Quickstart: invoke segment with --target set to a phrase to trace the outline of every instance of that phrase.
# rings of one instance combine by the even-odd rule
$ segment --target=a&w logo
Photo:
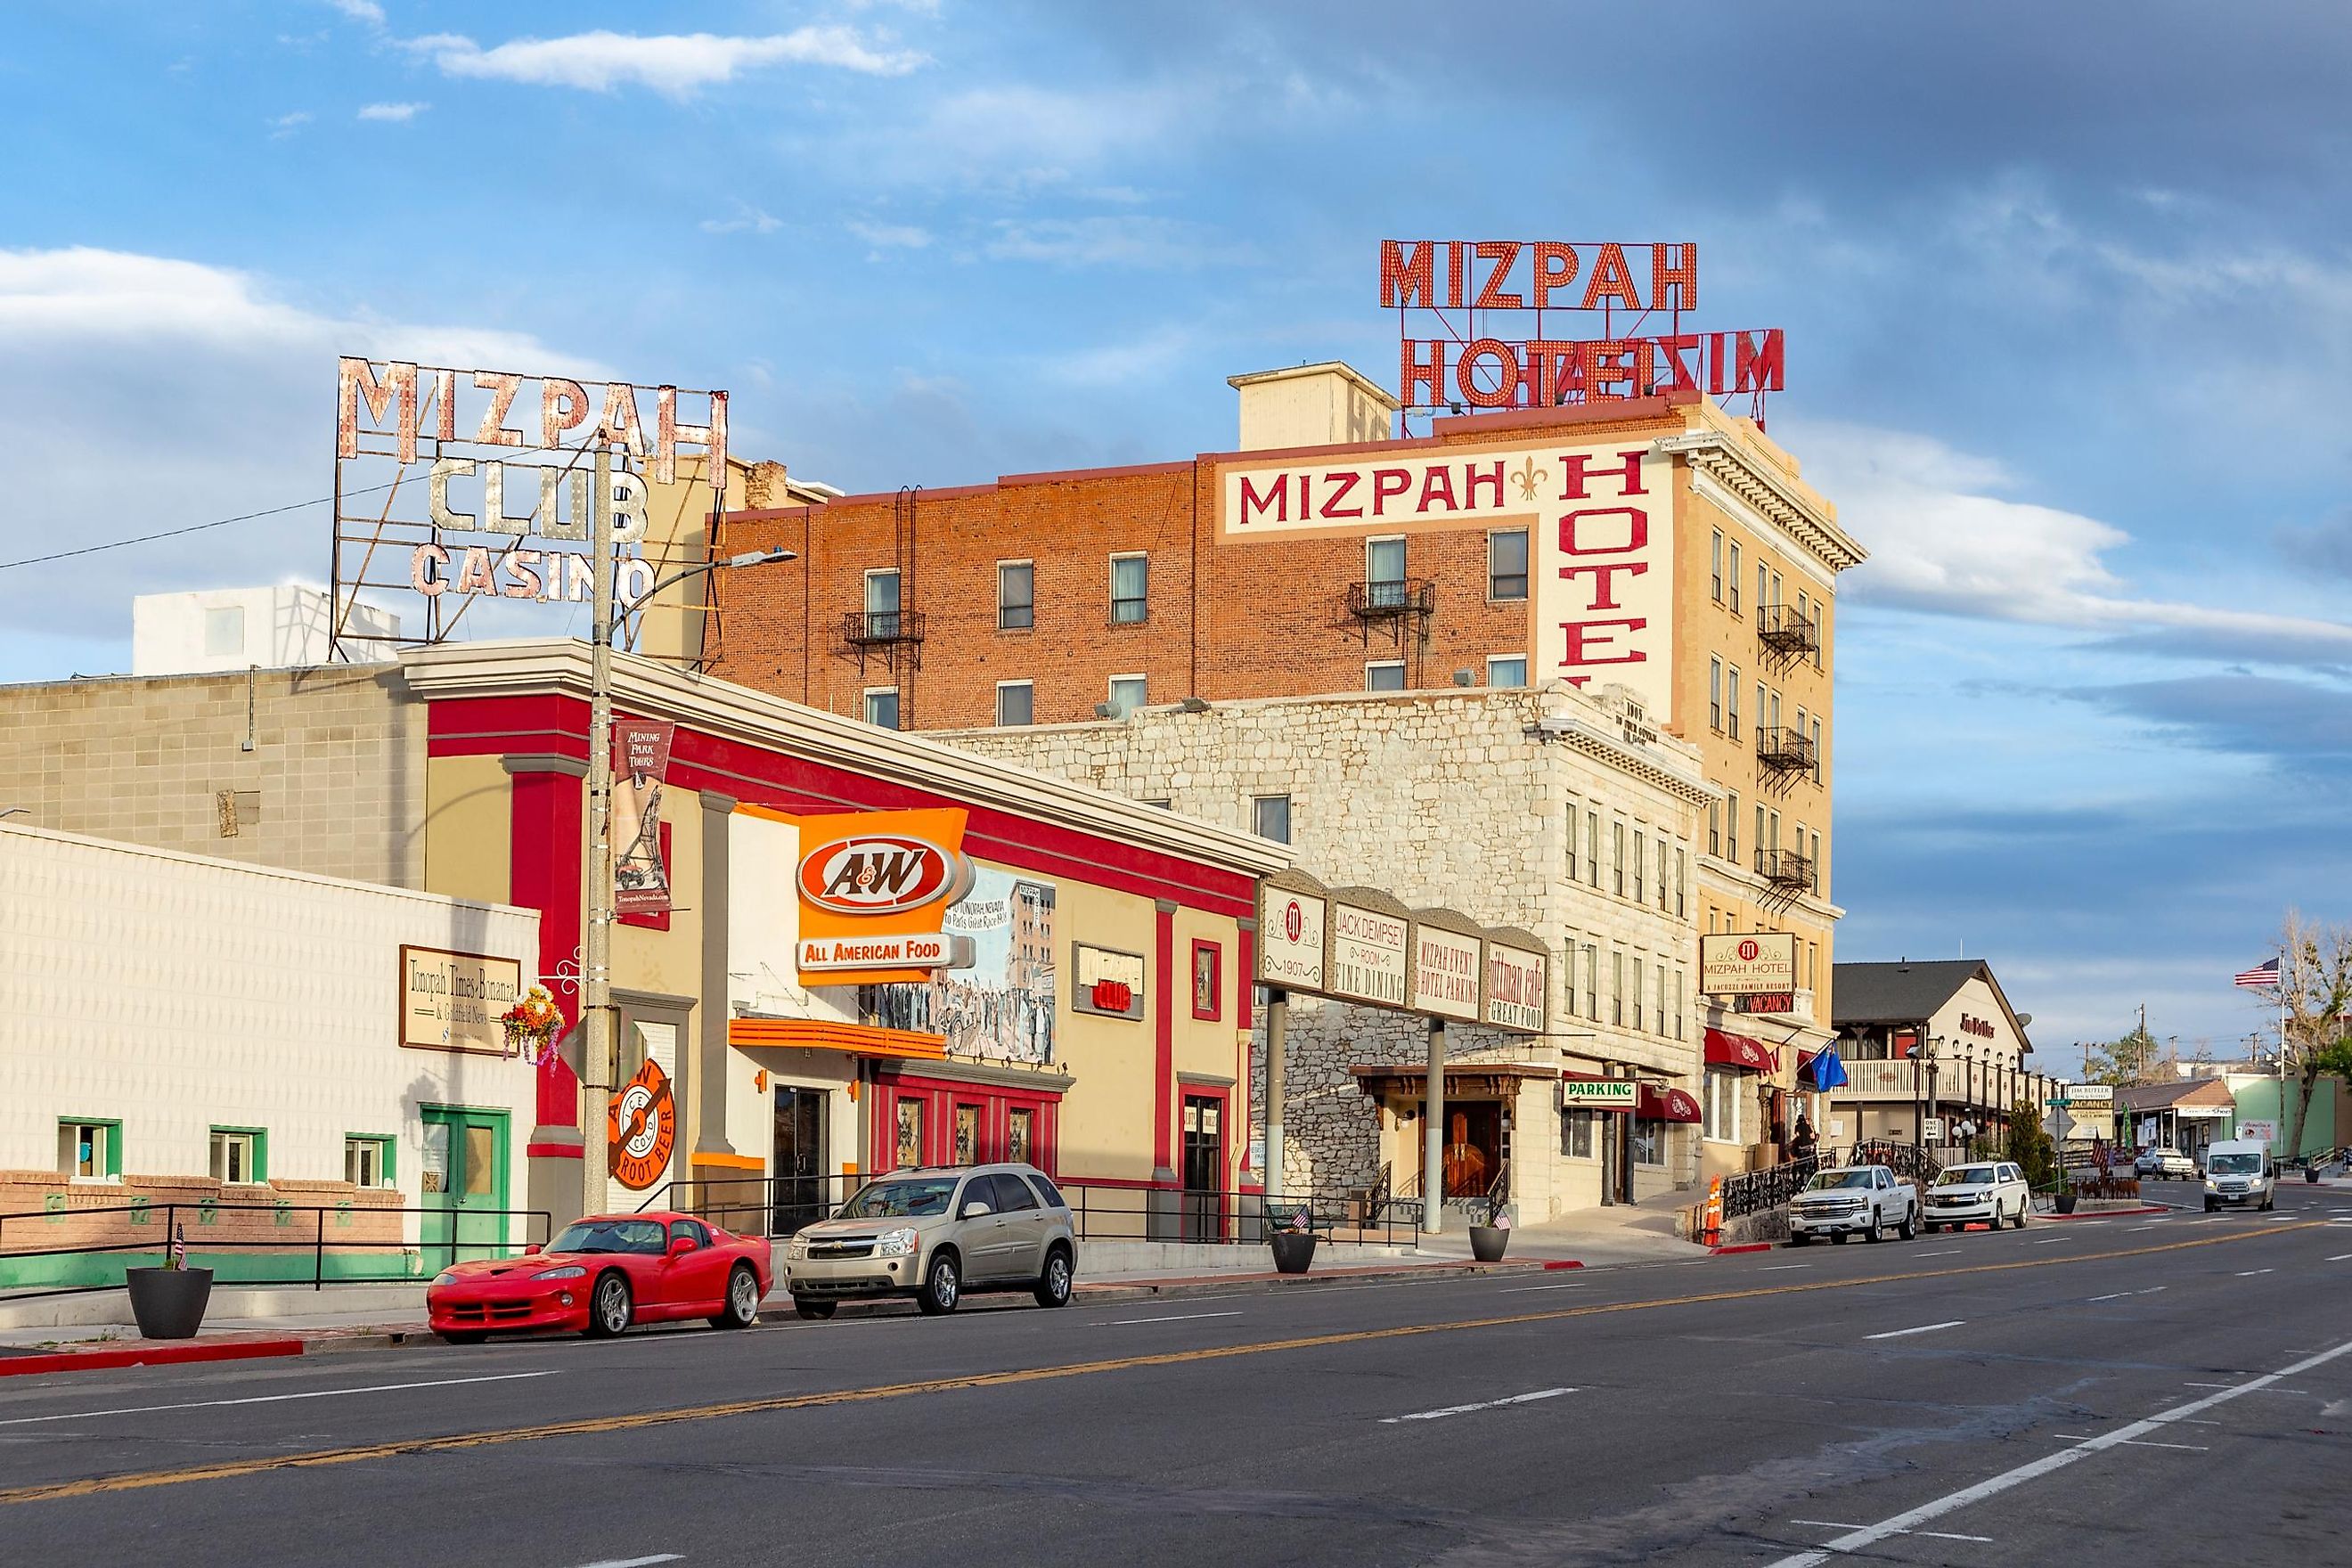
[[[801,893],[807,902],[845,915],[880,915],[910,910],[968,890],[971,878],[969,864],[926,839],[893,835],[858,837],[822,846],[803,858],[797,871]]]

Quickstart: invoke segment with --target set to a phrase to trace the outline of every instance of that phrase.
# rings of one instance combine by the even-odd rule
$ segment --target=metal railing
[[[1813,769],[1817,753],[1810,736],[1794,727],[1758,725],[1755,731],[1755,752],[1759,763],[1771,772],[1810,773]]]
[[[1942,1168],[1941,1163],[1923,1147],[1887,1140],[1871,1140],[1857,1146],[1847,1163],[1884,1165],[1897,1175],[1923,1182],[1932,1182]]]
[[[1788,1203],[1821,1170],[1835,1167],[1834,1154],[1818,1153],[1757,1171],[1737,1173],[1723,1179],[1723,1218],[1727,1221],[1763,1212]]]
[[[850,612],[844,616],[844,639],[852,646],[856,646],[923,641],[925,634],[925,617],[921,612],[902,610]]]
[[[1756,870],[1758,875],[1775,887],[1798,890],[1809,889],[1814,883],[1813,864],[1810,857],[1788,850],[1759,849],[1755,852]]]
[[[457,1261],[517,1256],[529,1244],[545,1245],[552,1233],[551,1214],[541,1210],[314,1205],[200,1200],[0,1214],[0,1300],[26,1300],[122,1289],[125,1268],[166,1265],[174,1237],[184,1238],[189,1265],[214,1268],[215,1285],[300,1285],[419,1283]],[[15,1245],[32,1225],[79,1224],[114,1215],[128,1236],[45,1248]],[[223,1235],[218,1232],[222,1217],[239,1215],[268,1215],[268,1234]],[[401,1220],[400,1236],[370,1237],[351,1234],[373,1221]],[[467,1222],[495,1222],[495,1237],[481,1237]],[[507,1220],[524,1219],[521,1237],[511,1237]],[[406,1236],[408,1216],[420,1217],[416,1238]],[[394,1255],[382,1269],[365,1267],[386,1253]]]
[[[1404,616],[1427,616],[1434,613],[1434,581],[1423,578],[1357,581],[1349,584],[1347,595],[1348,614],[1364,619],[1376,619]]]
[[[1305,1217],[1305,1225],[1327,1243],[1405,1245],[1418,1239],[1422,1215],[1420,1203],[1391,1197],[1375,1206],[1369,1188],[1332,1185],[1266,1194],[1128,1187],[1066,1182],[1058,1184],[1072,1210],[1076,1232],[1082,1241],[1168,1241],[1201,1244],[1263,1245],[1273,1232]]]
[[[1766,604],[1758,605],[1758,630],[1759,641],[1767,647],[1778,653],[1794,656],[1812,653],[1820,647],[1819,626],[1812,618],[1801,613],[1792,605],[1782,604]]]
[[[674,1181],[648,1193],[637,1212],[662,1209],[689,1213],[738,1235],[785,1238],[805,1226],[827,1218],[872,1177],[837,1173],[830,1175],[749,1175]]]

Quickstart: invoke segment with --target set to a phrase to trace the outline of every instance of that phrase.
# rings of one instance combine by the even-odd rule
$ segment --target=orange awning
[[[860,1057],[897,1059],[940,1060],[945,1058],[943,1035],[815,1019],[733,1018],[728,1023],[728,1044],[733,1047],[778,1047],[839,1051]]]

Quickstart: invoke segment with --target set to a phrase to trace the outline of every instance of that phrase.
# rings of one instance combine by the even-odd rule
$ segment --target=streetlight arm
[[[642,593],[620,606],[614,617],[613,629],[616,631],[621,620],[637,612],[663,591],[692,578],[722,570],[788,562],[798,558],[795,552],[779,547],[772,550],[750,552],[689,567],[657,580]]]

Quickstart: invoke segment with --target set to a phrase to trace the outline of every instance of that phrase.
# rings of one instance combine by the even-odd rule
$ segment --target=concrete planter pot
[[[152,1340],[182,1340],[194,1338],[202,1325],[215,1274],[209,1268],[127,1268],[126,1282],[132,1310],[142,1338]]]
[[[2075,1194],[2068,1192],[2056,1194],[2054,1201],[2055,1213],[2062,1215],[2071,1215],[2075,1212],[2078,1200]]]
[[[2305,1179],[2307,1184],[2315,1184],[2321,1179],[2317,1165],[2314,1163],[2305,1165],[2304,1172]]]
[[[1467,1228],[1474,1260],[1483,1263],[1501,1262],[1505,1256],[1510,1233],[1507,1227],[1473,1225]]]
[[[1318,1239],[1312,1232],[1276,1232],[1270,1236],[1269,1241],[1277,1272],[1287,1275],[1297,1275],[1308,1272]]]

